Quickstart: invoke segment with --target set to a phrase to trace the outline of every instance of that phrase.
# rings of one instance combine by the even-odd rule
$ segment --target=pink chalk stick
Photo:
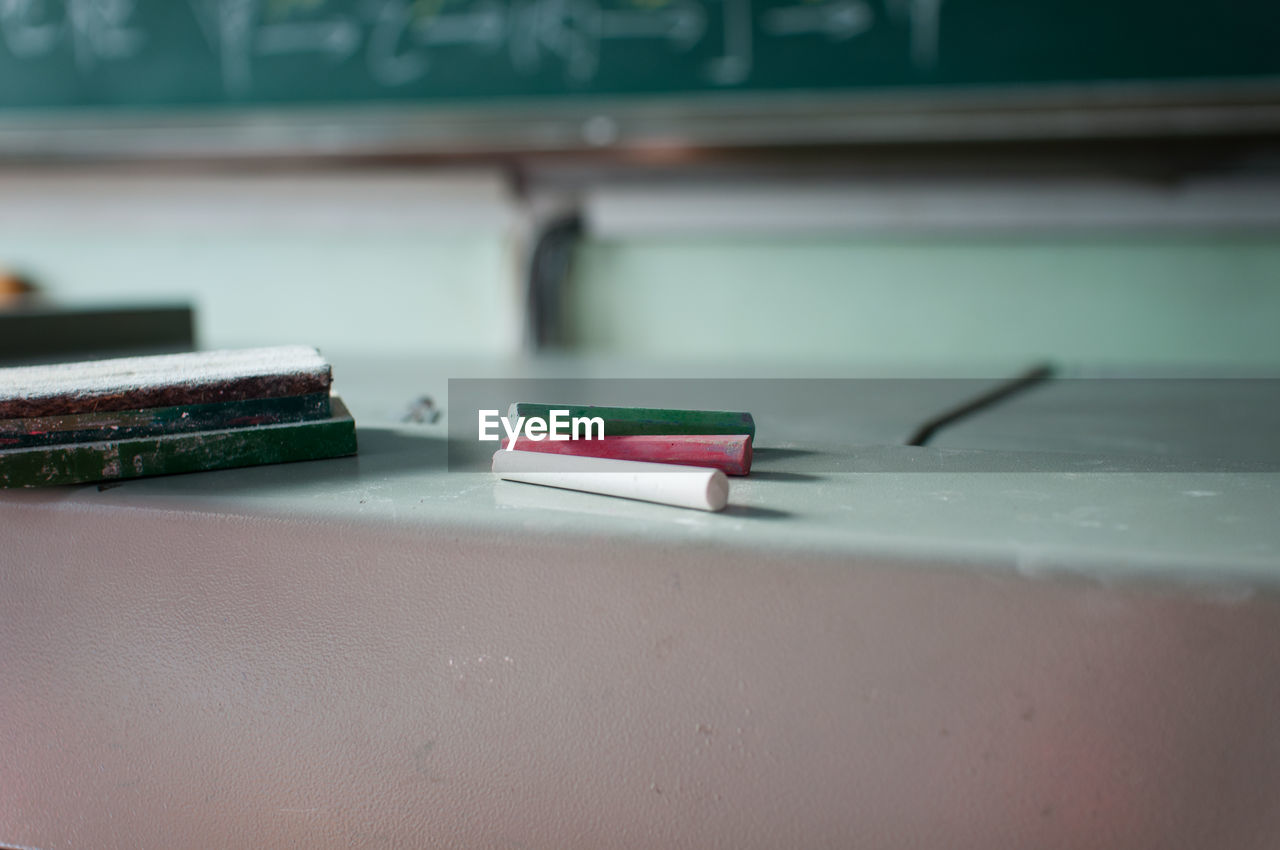
[[[535,441],[523,436],[516,441],[516,449],[525,451],[695,466],[719,469],[730,475],[747,475],[750,470],[752,455],[752,440],[748,435],[637,435],[633,436],[607,436],[601,439],[556,441],[545,439]],[[509,441],[505,439],[501,442],[505,449]]]

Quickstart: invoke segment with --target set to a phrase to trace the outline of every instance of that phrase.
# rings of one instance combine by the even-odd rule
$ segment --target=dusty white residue
[[[482,654],[474,657],[447,658],[447,666],[455,681],[460,683],[471,682],[493,684],[508,671],[514,668],[514,659],[506,654],[500,657],[486,654]]]
[[[1053,573],[1054,565],[1046,558],[1045,553],[1023,546],[1015,547],[1014,555],[1016,571],[1023,576],[1031,578],[1041,578]]]
[[[120,477],[121,469],[119,454],[119,447],[112,444],[103,457],[105,461],[101,472],[102,478],[116,478]]]
[[[1099,518],[1104,512],[1102,508],[1094,506],[1083,506],[1066,513],[1056,512],[1051,515],[1053,521],[1068,523],[1078,528],[1101,528],[1106,524]]]
[[[1219,496],[1222,494],[1218,491],[1204,490],[1186,490],[1181,493],[1185,496],[1198,498]]]
[[[1051,495],[1043,491],[1012,489],[1001,490],[1001,494],[1007,497],[1029,501],[1043,502],[1051,499]]]
[[[1225,605],[1238,605],[1250,601],[1255,595],[1255,591],[1252,587],[1244,586],[1224,586],[1211,589],[1206,595],[1209,601]]]
[[[469,486],[444,491],[436,494],[433,500],[438,501],[455,501],[483,488],[488,488],[492,486],[491,482],[487,481],[482,482]],[[502,504],[498,507],[504,507]]]

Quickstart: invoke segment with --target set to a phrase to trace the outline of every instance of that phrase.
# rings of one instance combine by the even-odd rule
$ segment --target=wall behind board
[[[596,357],[795,366],[997,365],[1048,357],[1065,363],[1280,367],[1280,187],[1255,175],[1244,179],[1177,185],[991,178],[954,182],[906,177],[801,188],[789,181],[765,186],[744,178],[693,186],[648,181],[638,190],[594,186],[581,190],[586,230],[564,289],[568,350]],[[528,210],[494,171],[188,173],[51,172],[0,175],[0,264],[27,270],[59,302],[75,305],[189,300],[197,307],[198,341],[205,348],[297,343],[319,345],[331,354],[368,352],[401,357],[506,358],[521,351],[525,298],[520,260]]]
[[[1172,183],[1043,178],[873,179],[800,188],[788,183],[601,188],[587,202],[590,236],[579,249],[567,293],[568,339],[574,348],[600,354],[700,361],[795,365],[830,363],[883,366],[994,365],[1049,359],[1068,364],[1134,366],[1280,368],[1280,181],[1257,174]]]
[[[1061,364],[1280,367],[1280,236],[1193,236],[930,238],[645,240],[594,242],[581,248],[571,292],[571,338],[574,348],[600,354],[682,360],[802,365],[832,362],[875,366],[995,365],[1051,358]]]
[[[447,353],[484,356],[509,355],[520,347],[512,203],[502,180],[488,173],[334,173],[286,176],[257,173],[163,175],[53,172],[0,176],[0,265],[27,271],[51,300],[69,305],[190,301],[196,308],[198,344],[206,348],[301,343],[325,348],[413,355]]]

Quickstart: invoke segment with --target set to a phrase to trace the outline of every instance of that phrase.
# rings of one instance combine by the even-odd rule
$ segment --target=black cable
[[[913,446],[924,446],[937,432],[959,420],[1002,401],[1052,377],[1054,370],[1053,365],[1045,363],[1037,366],[1010,380],[1000,384],[985,393],[942,413],[919,426],[905,444]]]

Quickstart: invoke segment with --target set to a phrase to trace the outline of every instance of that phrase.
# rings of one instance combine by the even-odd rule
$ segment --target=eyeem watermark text
[[[505,432],[509,441],[505,448],[509,451],[515,448],[517,441],[521,436],[536,442],[546,439],[556,441],[604,439],[604,421],[602,417],[570,417],[568,410],[551,409],[548,419],[536,416],[526,417],[520,416],[512,423],[509,417],[502,417],[498,409],[480,409],[478,413],[478,440],[483,441],[500,441],[499,427]]]

